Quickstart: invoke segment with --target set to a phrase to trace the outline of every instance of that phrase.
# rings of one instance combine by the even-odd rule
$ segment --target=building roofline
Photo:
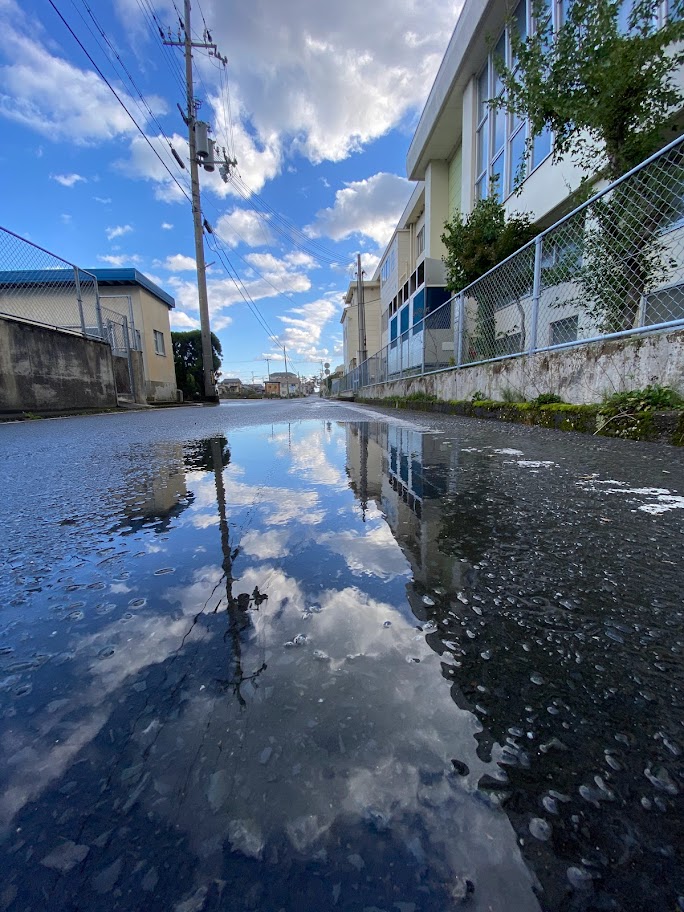
[[[474,42],[479,40],[484,46],[483,29],[496,7],[503,7],[503,0],[488,0],[483,7],[482,0],[465,0],[443,58],[425,104],[408,150],[406,160],[407,175],[412,181],[423,177],[427,162],[430,158],[445,157],[425,154],[448,107],[458,108],[458,100],[453,97],[454,89],[459,82],[466,83],[473,74],[472,53]],[[456,117],[453,133],[454,146],[461,133],[461,121]]]
[[[401,215],[396,227],[393,232],[381,255],[377,266],[371,281],[372,284],[380,284],[380,271],[383,263],[395,238],[399,231],[407,230],[407,224],[410,224],[412,215],[420,198],[424,193],[424,181],[417,181]]]
[[[125,285],[138,285],[146,290],[171,309],[175,308],[175,299],[142,273],[135,268],[129,267],[125,268],[98,268],[88,270],[98,279],[98,284],[110,287]]]
[[[78,270],[82,276],[89,274],[97,279],[98,286],[111,287],[126,285],[137,285],[145,289],[172,310],[175,306],[174,298],[137,270],[133,268],[127,269],[104,269]],[[18,270],[0,271],[0,284],[5,285],[24,286],[51,285],[58,281],[66,280],[74,282],[74,272],[70,269],[40,269],[38,270]]]

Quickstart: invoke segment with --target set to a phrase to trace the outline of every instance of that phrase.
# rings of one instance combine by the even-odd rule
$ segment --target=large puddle
[[[480,440],[419,431],[405,422],[310,422],[243,429],[191,443],[151,442],[117,450],[109,461],[81,460],[78,492],[48,463],[39,516],[29,492],[7,512],[0,642],[0,715],[3,789],[0,798],[0,910],[339,910],[418,912],[437,910],[672,910],[684,907],[682,808],[682,494],[667,485],[647,486]]]

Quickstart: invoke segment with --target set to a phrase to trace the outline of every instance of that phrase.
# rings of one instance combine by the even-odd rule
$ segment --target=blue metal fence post
[[[535,352],[537,347],[538,325],[541,281],[541,264],[543,237],[539,235],[535,238],[534,253],[534,271],[532,303],[531,324],[530,328],[528,352],[531,354]]]

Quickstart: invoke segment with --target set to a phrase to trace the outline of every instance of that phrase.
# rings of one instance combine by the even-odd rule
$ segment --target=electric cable
[[[189,202],[191,202],[191,198],[187,194],[182,186],[158,152],[146,134],[137,122],[122,99],[83,44],[54,2],[54,0],[47,0],[50,4],[95,69],[97,73],[110,90],[135,126],[138,131],[171,178],[178,187]]]

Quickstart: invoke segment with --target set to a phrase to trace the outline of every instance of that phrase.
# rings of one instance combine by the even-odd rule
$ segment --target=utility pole
[[[199,308],[201,332],[204,388],[204,400],[218,403],[213,366],[213,354],[208,303],[199,176],[199,162],[210,172],[215,169],[215,143],[207,137],[208,125],[197,120],[198,105],[194,97],[192,65],[192,48],[206,49],[225,65],[227,61],[218,52],[217,46],[211,40],[210,34],[206,31],[202,42],[192,40],[190,15],[191,5],[190,0],[184,0],[184,20],[182,24],[183,36],[179,32],[177,40],[173,40],[169,31],[168,39],[162,34],[163,44],[173,46],[182,46],[184,50],[186,83],[186,113],[183,118],[188,128],[192,205]],[[237,163],[233,160],[229,160],[224,149],[224,160],[219,164],[222,177],[226,181],[231,167]],[[182,161],[172,148],[173,156]]]
[[[286,379],[287,397],[289,400],[290,396],[290,388],[288,372],[286,348],[283,346],[284,357],[285,361],[285,371]]]
[[[267,365],[268,380],[270,381],[270,358],[265,358]]]
[[[364,292],[363,273],[361,267],[361,256],[359,252],[357,255],[357,295],[358,317],[359,348],[358,363],[359,366],[367,360],[366,331],[365,313]]]

